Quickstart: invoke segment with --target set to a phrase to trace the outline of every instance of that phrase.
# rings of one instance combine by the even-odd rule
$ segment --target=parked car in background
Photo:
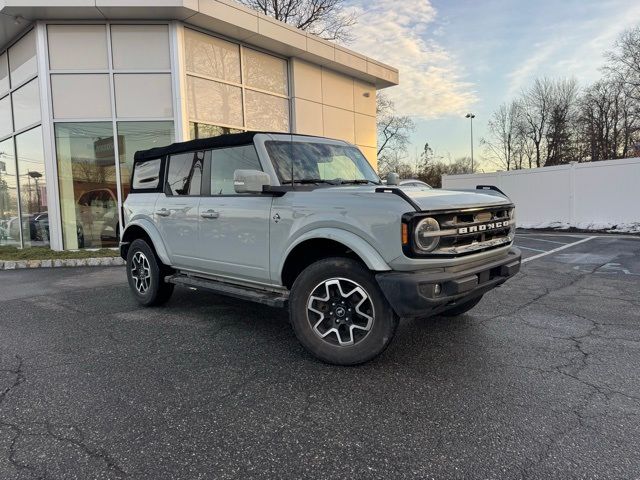
[[[9,239],[9,235],[8,220],[0,220],[0,240],[4,241]]]
[[[400,317],[455,316],[474,308],[484,294],[519,272],[521,253],[513,245],[515,230],[514,205],[497,191],[462,192],[398,186],[396,176],[390,176],[385,187],[358,148],[344,141],[297,135],[248,132],[180,143],[135,153],[131,190],[123,206],[124,228],[120,254],[127,262],[127,280],[136,299],[145,306],[158,305],[169,300],[175,284],[289,309],[290,322],[301,344],[311,353],[326,362],[343,365],[363,363],[382,353],[393,337]]]
[[[404,187],[416,187],[423,188],[432,189],[432,187],[426,183],[420,180],[414,179],[407,179],[399,181],[399,186]]]
[[[82,232],[83,245],[90,247],[117,246],[119,241],[119,219],[116,194],[110,189],[106,188],[90,190],[82,194],[77,201],[77,209],[78,223],[81,228],[78,235]]]

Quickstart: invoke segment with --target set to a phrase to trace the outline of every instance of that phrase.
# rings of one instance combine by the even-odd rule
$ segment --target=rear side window
[[[161,159],[156,159],[148,161],[135,163],[132,181],[132,188],[135,190],[150,190],[158,188],[160,179]]]
[[[211,195],[233,195],[237,194],[234,187],[234,172],[239,169],[258,170],[262,170],[256,150],[253,144],[241,146],[216,149],[211,152]]]
[[[201,187],[203,166],[204,152],[200,151],[198,152],[192,152],[175,155],[170,156],[167,173],[166,192],[169,195],[184,196],[196,196],[201,194]]]

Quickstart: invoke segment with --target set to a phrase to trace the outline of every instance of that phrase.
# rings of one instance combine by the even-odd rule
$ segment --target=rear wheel
[[[461,315],[467,312],[476,306],[482,299],[482,295],[474,298],[463,303],[457,305],[440,313],[439,315],[447,317],[452,317]]]
[[[291,290],[290,301],[290,320],[298,339],[307,350],[318,358],[329,363],[341,365],[355,365],[369,361],[383,352],[393,338],[398,323],[398,319],[380,290],[373,276],[368,270],[355,260],[344,258],[328,258],[317,262],[306,268],[296,280]]]
[[[151,306],[163,304],[169,300],[173,292],[174,284],[164,283],[164,276],[167,274],[166,269],[157,258],[151,246],[149,246],[145,240],[137,239],[132,242],[127,255],[127,276],[130,288],[134,296],[139,303],[145,306]]]

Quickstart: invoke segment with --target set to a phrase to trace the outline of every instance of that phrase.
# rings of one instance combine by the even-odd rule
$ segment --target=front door
[[[236,194],[234,187],[234,171],[238,169],[262,170],[254,145],[247,145],[215,149],[210,152],[210,170],[199,206],[200,223],[199,246],[199,257],[207,272],[247,280],[270,282],[269,263],[269,232],[272,195]]]
[[[204,159],[204,153],[200,151],[169,156],[164,192],[157,200],[154,212],[154,219],[159,229],[172,264],[176,267],[193,268],[198,266],[197,249],[200,216],[198,210],[200,200]]]

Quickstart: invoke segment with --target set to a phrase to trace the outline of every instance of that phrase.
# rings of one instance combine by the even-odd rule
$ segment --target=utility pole
[[[465,117],[470,119],[470,135],[471,157],[471,166],[472,174],[474,171],[474,164],[473,143],[473,120],[476,116],[472,113],[467,113]]]

